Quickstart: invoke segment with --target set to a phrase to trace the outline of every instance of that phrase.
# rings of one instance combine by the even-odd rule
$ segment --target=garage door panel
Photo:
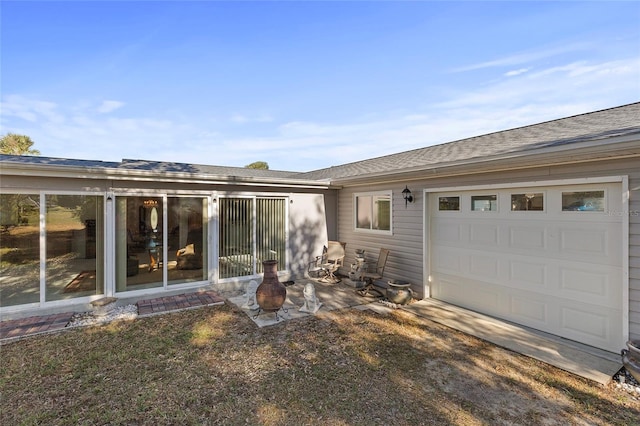
[[[544,260],[513,254],[504,254],[501,259],[497,254],[473,250],[466,250],[447,247],[439,247],[433,249],[431,269],[433,274],[447,274],[474,281],[491,281],[502,287],[508,292],[511,288],[535,292],[546,296],[555,296],[569,299],[578,298],[588,303],[605,306],[617,306],[622,297],[619,283],[621,279],[621,271],[615,267],[605,267],[596,264],[579,262],[567,263],[561,259]]]
[[[499,288],[487,283],[479,284],[470,280],[461,279],[455,276],[440,275],[438,279],[438,284],[433,288],[438,288],[433,296],[439,299],[446,300],[452,303],[463,307],[472,308],[480,307],[482,309],[488,311],[494,311],[504,309],[505,304],[501,302],[503,296]]]
[[[608,210],[621,210],[621,184],[615,184],[551,187],[545,189],[545,211],[510,211],[510,195],[533,192],[530,188],[494,189],[488,191],[497,195],[500,203],[496,212],[474,212],[469,210],[469,199],[481,191],[462,191],[458,194],[467,210],[441,212],[437,210],[437,194],[431,194],[430,206],[434,206],[430,219],[430,272],[432,297],[611,351],[617,352],[622,344],[623,313],[622,274],[622,223],[621,218],[594,211],[562,211],[562,192],[592,191],[606,187]]]
[[[509,247],[517,249],[536,250],[547,250],[547,234],[545,224],[541,224],[535,227],[531,226],[527,227],[523,227],[518,225],[512,226],[508,228],[509,236]]]
[[[608,321],[606,315],[580,309],[574,309],[566,307],[562,309],[562,326],[567,330],[574,333],[578,333],[583,336],[589,336],[590,338],[605,339],[607,335],[608,326],[607,325]]]
[[[607,239],[608,241],[606,230],[597,229],[578,228],[580,229],[560,229],[561,252],[570,252],[578,254],[598,254],[607,255]]]
[[[454,248],[440,246],[433,249],[431,261],[432,261],[432,268],[434,272],[442,273],[457,274],[467,273],[463,268],[463,264],[465,264],[466,254],[465,256]]]
[[[471,277],[480,278],[485,280],[490,279],[494,280],[499,278],[498,269],[499,271],[499,260],[497,257],[483,254],[472,254],[469,257],[469,273]]]
[[[533,299],[529,296],[510,296],[509,311],[509,318],[520,323],[524,320],[530,325],[537,325],[538,328],[547,328],[549,323],[548,316],[548,306],[546,302],[542,300],[537,300]]]
[[[613,307],[618,306],[622,296],[620,287],[618,284],[622,279],[620,270],[617,268],[598,268],[598,265],[587,264],[583,264],[581,268],[576,268],[569,266],[559,265],[558,270],[559,281],[558,284],[558,294],[562,297],[570,299],[578,299],[594,305]]]
[[[477,245],[480,245],[484,247],[496,247],[499,245],[498,234],[498,227],[499,226],[485,223],[474,223],[470,225],[470,243]]]
[[[459,244],[463,242],[463,229],[466,226],[459,223],[443,221],[438,227],[435,231],[433,236],[434,240],[433,241],[443,244]]]
[[[548,280],[548,268],[546,264],[542,262],[536,262],[528,260],[515,259],[508,262],[509,268],[509,272],[508,280],[511,285],[517,287],[533,287],[540,291],[545,287]]]
[[[612,319],[617,317],[616,312],[598,309],[590,309],[583,305],[574,305],[572,306],[563,306],[560,311],[561,317],[561,326],[564,333],[565,337],[599,347],[608,346],[613,342],[615,351],[624,345],[623,338],[616,339],[617,329],[616,325],[612,323]]]

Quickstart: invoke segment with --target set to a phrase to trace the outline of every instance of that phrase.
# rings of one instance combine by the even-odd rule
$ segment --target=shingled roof
[[[605,139],[628,134],[640,133],[640,102],[627,105],[531,125],[403,152],[299,174],[299,178],[318,180],[331,180],[383,173],[437,165],[441,166],[459,161],[488,158],[503,154],[530,151],[592,140]]]
[[[214,176],[229,176],[275,178],[288,178],[295,177],[295,173],[288,171],[265,170],[240,167],[217,166],[144,160],[124,159],[120,162],[113,162],[94,160],[84,160],[38,156],[24,156],[0,154],[0,161],[5,163],[24,164],[85,169],[102,170],[131,170],[166,173],[181,173]]]
[[[200,175],[219,176],[259,177],[266,178],[297,178],[296,174],[289,171],[254,169],[243,167],[236,167],[209,165],[191,164],[142,160],[124,159],[118,166],[119,169],[141,170],[161,172],[192,173]]]
[[[35,156],[0,155],[0,164],[51,167],[55,169],[82,170],[93,172],[115,172],[123,175],[128,171],[153,175],[194,176],[206,179],[225,177],[225,181],[242,180],[255,180],[268,184],[270,180],[274,182],[328,182],[413,170],[427,169],[431,167],[441,167],[461,161],[484,161],[500,155],[520,153],[534,153],[545,148],[559,147],[591,141],[604,140],[619,136],[640,134],[640,102],[618,107],[574,116],[436,145],[303,173],[287,171],[253,169],[247,168],[127,159],[117,162],[69,159]]]

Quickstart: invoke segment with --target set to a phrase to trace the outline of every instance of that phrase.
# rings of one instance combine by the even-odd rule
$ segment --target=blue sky
[[[119,161],[123,158],[238,166],[265,160],[273,170],[307,171],[640,101],[640,2],[512,1],[317,2],[127,1],[33,2],[1,1],[1,131],[30,135],[43,156]]]

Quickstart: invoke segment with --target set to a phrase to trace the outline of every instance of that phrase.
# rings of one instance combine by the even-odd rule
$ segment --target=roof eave
[[[430,178],[492,172],[506,170],[510,170],[602,160],[607,159],[640,157],[640,132],[617,137],[532,150],[525,150],[491,156],[473,158],[462,160],[403,169],[383,172],[377,172],[351,177],[338,178],[331,180],[332,184],[342,186],[356,186],[387,182],[415,180]]]
[[[88,167],[60,166],[55,165],[29,164],[13,162],[3,162],[0,168],[0,174],[39,177],[45,177],[105,180],[123,181],[127,180],[140,181],[218,185],[286,187],[291,187],[313,189],[328,189],[331,184],[327,181],[308,180],[291,178],[265,177],[256,177],[229,175],[198,174],[177,172],[164,172],[160,173],[144,170],[120,169]]]

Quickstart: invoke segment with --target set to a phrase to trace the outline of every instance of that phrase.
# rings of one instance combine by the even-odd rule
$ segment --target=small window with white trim
[[[439,202],[438,207],[439,211],[460,211],[460,196],[447,196],[445,197],[439,197]]]
[[[364,193],[354,194],[355,228],[357,230],[387,233],[391,233],[391,191],[386,192]]]
[[[518,194],[511,194],[511,211],[544,211],[544,193],[520,193]]]
[[[498,207],[497,200],[497,195],[480,195],[476,196],[471,196],[471,211],[497,211]]]
[[[605,190],[596,190],[594,191],[562,192],[562,211],[592,211],[603,212],[605,209]]]

